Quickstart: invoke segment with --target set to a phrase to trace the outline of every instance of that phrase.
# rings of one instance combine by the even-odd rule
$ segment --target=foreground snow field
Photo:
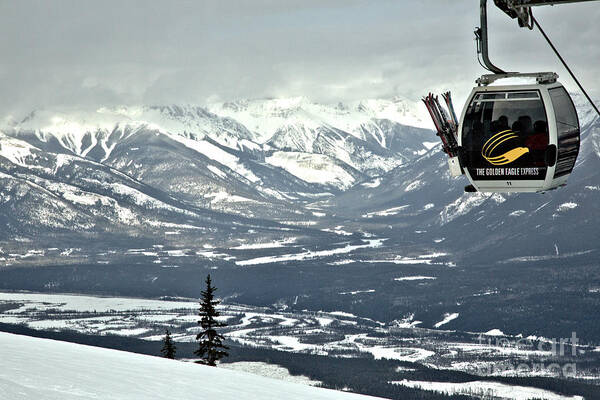
[[[187,399],[210,398],[222,400],[255,399],[280,399],[284,397],[288,400],[312,399],[343,400],[359,399],[366,400],[372,397],[340,392],[266,378],[247,373],[148,356],[51,340],[4,333],[0,333],[0,346],[2,353],[0,360],[0,391],[2,398],[15,400],[24,399],[64,400],[99,399]]]

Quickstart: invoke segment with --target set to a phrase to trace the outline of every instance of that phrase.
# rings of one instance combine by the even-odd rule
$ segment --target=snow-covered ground
[[[355,251],[355,250],[367,248],[376,248],[381,247],[383,243],[386,239],[370,239],[366,240],[361,240],[365,243],[355,245],[347,244],[343,247],[339,247],[328,250],[311,251],[307,251],[300,253],[288,254],[273,256],[267,256],[246,260],[236,261],[236,265],[244,266],[262,264],[312,259],[326,257],[334,255],[350,253]]]
[[[57,341],[10,334],[0,332],[0,346],[2,350],[0,361],[0,392],[3,399],[20,400],[32,400],[36,399],[53,400],[116,399],[134,400],[139,399],[176,399],[180,400],[206,398],[225,400],[251,399],[260,400],[285,398],[289,400],[324,399],[367,399],[371,397],[313,387],[308,385],[267,378],[249,373],[170,360],[162,358]]]
[[[221,364],[220,367],[236,371],[246,372],[274,379],[313,386],[318,386],[323,382],[312,380],[305,376],[295,376],[290,374],[288,369],[278,365],[263,362],[242,361],[238,362]]]
[[[371,218],[375,216],[383,216],[383,217],[395,215],[399,213],[402,210],[410,206],[408,205],[403,205],[401,206],[395,207],[379,211],[370,212],[361,216],[364,218]]]
[[[289,238],[285,239],[269,242],[244,243],[237,246],[230,248],[236,250],[249,250],[262,249],[279,248],[284,247],[295,242],[296,238]]]
[[[23,313],[29,310],[41,311],[50,309],[59,311],[70,312],[103,312],[143,310],[153,310],[196,309],[198,304],[187,299],[180,301],[170,301],[146,299],[135,298],[87,296],[83,295],[65,294],[18,293],[14,293],[0,292],[0,302],[13,301],[25,303],[22,307],[12,310],[10,314],[16,314]]]
[[[344,189],[351,187],[355,180],[353,176],[329,157],[325,155],[317,154],[277,151],[265,159],[266,162],[274,166],[279,167],[284,169],[293,175],[309,183],[331,184]]]
[[[489,398],[497,398],[515,400],[539,399],[548,400],[585,400],[580,396],[564,396],[545,390],[537,388],[522,386],[513,386],[496,382],[484,381],[476,381],[460,383],[444,382],[412,381],[408,380],[390,382],[399,385],[450,394],[469,394],[485,396],[489,396]]]
[[[437,279],[436,277],[426,276],[404,276],[406,277],[402,277],[394,278],[395,281],[404,281],[423,280],[433,280]]]
[[[459,317],[459,313],[449,313],[445,314],[443,319],[435,324],[434,325],[435,328],[438,328],[442,326]]]

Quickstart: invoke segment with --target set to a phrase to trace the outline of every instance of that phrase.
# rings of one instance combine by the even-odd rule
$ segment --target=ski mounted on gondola
[[[452,102],[450,91],[442,94],[444,100],[446,105],[446,110],[439,102],[438,97],[430,93],[422,99],[433,121],[437,132],[437,136],[442,140],[442,149],[449,157],[449,168],[452,176],[461,176],[463,173],[459,159],[458,128],[459,126]]]
[[[442,150],[451,157],[457,156],[458,149],[457,134],[458,124],[451,101],[450,92],[441,94],[446,103],[447,110],[442,107],[437,97],[430,93],[422,99],[434,123],[437,133],[442,142]]]

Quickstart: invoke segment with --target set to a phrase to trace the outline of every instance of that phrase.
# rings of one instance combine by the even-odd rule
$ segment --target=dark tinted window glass
[[[478,94],[478,99],[485,99],[489,100],[498,99],[504,99],[506,95],[505,93],[484,93],[479,95]]]
[[[539,91],[519,92],[520,99],[506,99],[506,92],[499,93],[496,100],[485,100],[481,97],[477,97],[468,107],[465,117],[462,134],[462,144],[469,172],[474,179],[487,180],[526,180],[545,179],[545,152],[549,139],[547,119],[543,102],[539,97]],[[531,99],[526,98],[531,95]]]
[[[536,92],[515,92],[513,93],[508,93],[508,99],[519,99],[539,98],[539,94]]]
[[[550,89],[549,92],[552,102],[556,119],[557,128],[558,154],[557,163],[554,176],[557,177],[571,172],[575,163],[579,150],[579,124],[576,110],[566,90],[562,87]]]
[[[560,87],[549,90],[550,96],[553,104],[558,130],[558,135],[567,134],[571,131],[579,128],[578,116],[568,93],[563,87]]]

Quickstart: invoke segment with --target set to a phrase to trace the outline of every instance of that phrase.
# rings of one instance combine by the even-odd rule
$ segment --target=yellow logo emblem
[[[512,130],[505,130],[494,135],[489,139],[487,140],[482,149],[482,156],[489,162],[494,165],[503,165],[508,164],[516,160],[530,151],[527,147],[516,147],[499,155],[494,156],[494,150],[501,144],[508,141],[518,139],[518,137]]]

